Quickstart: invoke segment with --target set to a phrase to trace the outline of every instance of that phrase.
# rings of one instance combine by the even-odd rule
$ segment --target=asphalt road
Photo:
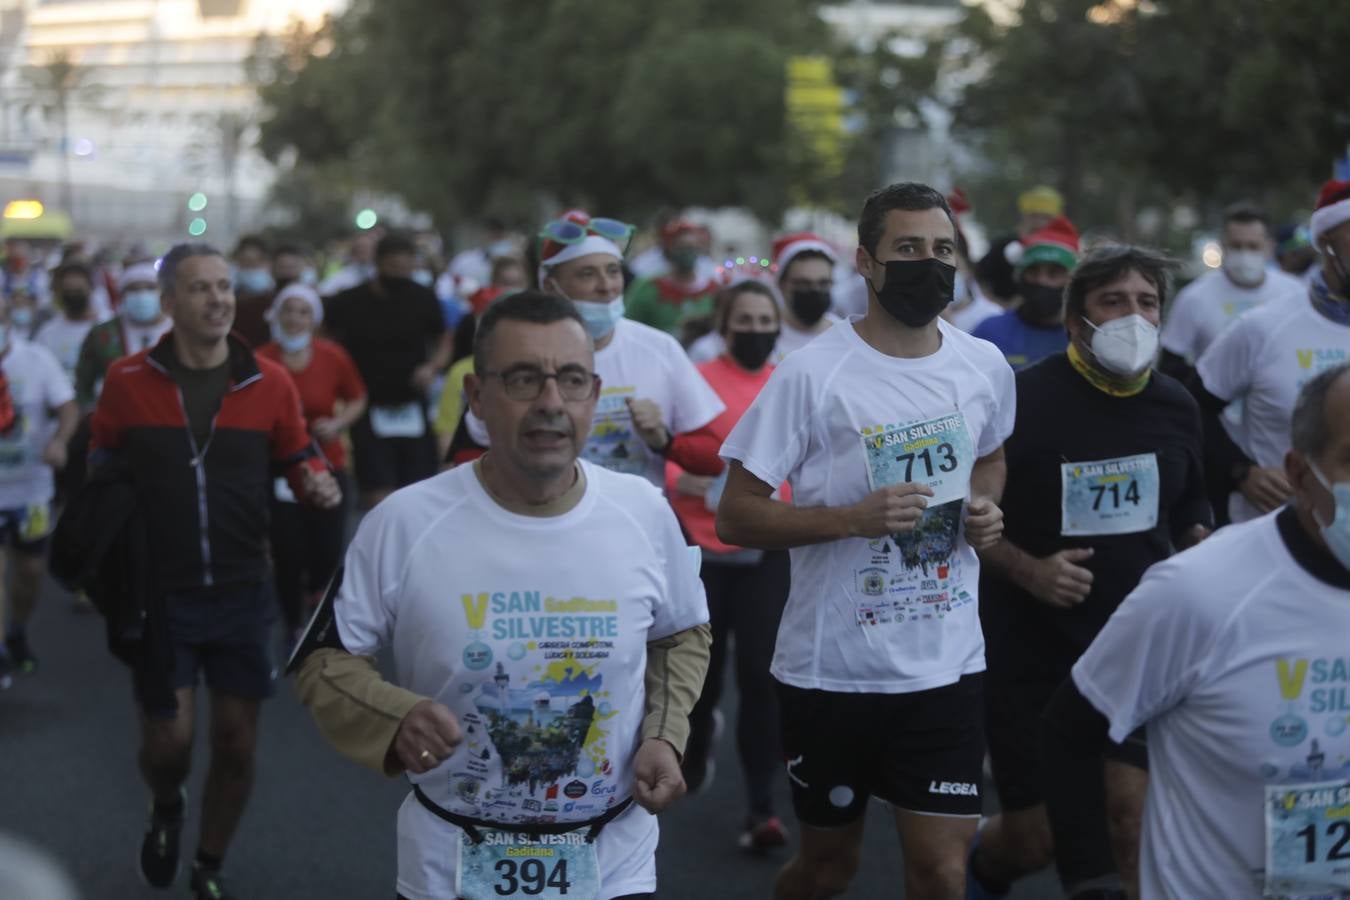
[[[68,872],[84,900],[128,900],[187,895],[186,876],[169,892],[152,891],[141,884],[135,862],[144,825],[147,797],[135,768],[136,735],[128,674],[104,649],[102,622],[95,614],[73,612],[70,596],[49,584],[29,633],[42,670],[0,693],[0,831],[44,848]],[[287,682],[264,708],[257,783],[249,809],[225,865],[231,888],[243,900],[393,897],[395,865],[394,813],[406,792],[404,781],[387,781],[342,759],[323,742]],[[658,895],[664,898],[768,898],[775,873],[787,854],[763,858],[747,857],[735,844],[743,812],[743,792],[730,739],[718,747],[718,776],[707,792],[683,800],[662,818]],[[870,811],[862,869],[849,898],[901,898],[898,846],[888,812],[875,804]],[[184,833],[184,856],[195,851],[198,803],[207,757],[199,740],[190,786],[189,821]],[[1051,900],[1062,896],[1054,876],[1044,873],[1013,894],[1021,900]],[[781,787],[780,809],[791,828],[785,785]],[[736,698],[729,690],[725,707],[731,716]]]

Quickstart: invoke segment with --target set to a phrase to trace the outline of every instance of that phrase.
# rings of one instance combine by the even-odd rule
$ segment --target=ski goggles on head
[[[537,236],[542,240],[565,246],[573,245],[581,242],[589,235],[596,235],[612,241],[625,253],[636,229],[634,225],[622,222],[615,219],[601,217],[591,219],[583,224],[566,219],[555,220],[545,224]]]

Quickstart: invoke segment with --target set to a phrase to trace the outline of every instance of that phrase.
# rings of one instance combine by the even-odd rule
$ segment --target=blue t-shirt
[[[974,337],[990,341],[1001,350],[1010,366],[1015,370],[1020,370],[1056,353],[1066,351],[1068,344],[1068,337],[1063,325],[1059,324],[1049,327],[1036,327],[1028,325],[1015,311],[1009,311],[986,319],[978,325],[973,333]]]

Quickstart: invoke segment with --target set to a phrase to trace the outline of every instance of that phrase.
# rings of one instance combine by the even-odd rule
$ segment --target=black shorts
[[[0,510],[0,541],[10,546],[17,552],[37,556],[44,554],[49,543],[53,524],[52,504],[48,502],[31,504],[26,507],[16,509]]]
[[[165,601],[173,656],[172,688],[195,687],[204,673],[206,686],[212,691],[250,700],[261,700],[274,694],[277,663],[274,655],[273,638],[276,609],[271,584],[269,580],[257,584],[238,584],[170,594]],[[147,707],[144,712],[152,718],[171,718],[176,714],[172,710]]]
[[[846,826],[862,816],[869,797],[874,796],[900,809],[934,815],[977,817],[982,813],[981,783],[984,752],[982,675],[975,674],[943,687],[906,694],[846,693],[802,689],[778,683],[784,749],[795,814],[803,824],[821,828]]]
[[[391,490],[403,487],[437,474],[438,466],[436,439],[429,423],[422,436],[413,438],[397,437],[377,437],[372,431],[368,413],[355,423],[350,430],[356,480],[361,490]]]
[[[986,627],[986,723],[991,769],[1001,808],[1010,811],[1026,810],[1045,803],[1045,772],[1042,746],[1045,710],[1056,691],[1071,674],[1072,666],[1086,649],[1049,627],[1039,617],[1031,616],[1000,623],[999,631]],[[1142,769],[1148,769],[1142,728],[1121,745],[1108,741],[1103,755]]]

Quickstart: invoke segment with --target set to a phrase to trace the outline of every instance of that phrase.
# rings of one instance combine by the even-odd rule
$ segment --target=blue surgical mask
[[[34,317],[34,310],[30,307],[16,307],[11,312],[10,319],[12,325],[20,329],[27,329],[32,325]]]
[[[291,353],[300,352],[310,345],[312,337],[311,332],[305,332],[295,335],[285,334],[279,322],[273,322],[271,326],[271,332],[273,339],[281,348],[284,352]]]
[[[237,290],[247,293],[265,293],[275,286],[270,272],[265,269],[251,268],[241,268],[235,272],[235,285]]]
[[[151,290],[130,291],[124,296],[123,307],[128,318],[134,323],[143,325],[153,323],[161,315],[160,299],[157,291]]]
[[[417,269],[412,274],[412,280],[425,287],[431,287],[433,283],[434,279],[432,272],[425,269]]]
[[[625,310],[623,296],[608,302],[573,301],[573,305],[581,316],[593,341],[600,341],[613,332],[616,325],[624,316]]]
[[[300,278],[301,283],[312,286],[318,284],[318,278],[315,269],[307,266],[302,272]]]
[[[503,239],[494,242],[488,245],[486,252],[489,258],[494,259],[505,256],[513,256],[516,252],[516,246],[513,241],[507,239]]]
[[[1330,483],[1315,465],[1309,465],[1317,480],[1332,494],[1334,501],[1334,519],[1329,523],[1323,523],[1314,510],[1313,516],[1319,527],[1323,538],[1333,556],[1347,569],[1350,570],[1350,482]]]

